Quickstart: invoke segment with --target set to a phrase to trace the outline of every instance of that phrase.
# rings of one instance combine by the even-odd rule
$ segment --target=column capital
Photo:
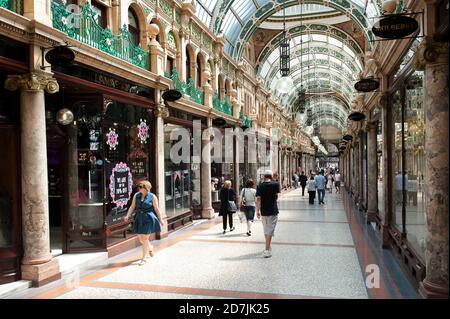
[[[388,105],[388,100],[387,102],[388,96],[389,95],[385,92],[384,92],[380,94],[378,98],[378,104],[380,107],[381,108],[386,108]]]
[[[434,41],[427,37],[420,45],[413,59],[413,63],[416,68],[423,70],[426,64],[448,64],[448,49],[449,47],[448,42],[438,42]]]
[[[375,122],[366,122],[366,131],[369,132],[373,130],[376,130],[378,126],[377,125]]]
[[[155,111],[155,115],[164,119],[165,118],[169,117],[169,109],[163,104],[159,104],[156,109]]]
[[[53,94],[59,91],[59,86],[57,80],[50,74],[43,72],[36,71],[27,74],[19,75],[9,75],[5,82],[4,86],[7,90],[11,91],[15,91],[19,89],[23,91],[29,91],[34,92],[45,91],[50,94]]]

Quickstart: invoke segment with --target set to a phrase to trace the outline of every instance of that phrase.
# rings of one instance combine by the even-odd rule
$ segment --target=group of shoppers
[[[330,193],[332,193],[333,183],[336,189],[336,193],[340,193],[340,187],[341,177],[339,172],[337,169],[334,173],[330,171],[324,177],[324,170],[320,170],[319,174],[315,175],[312,171],[310,174],[310,178],[307,182],[307,188],[309,196],[309,203],[314,205],[315,196],[317,191],[319,205],[324,205],[325,194],[325,190],[328,189]]]
[[[265,238],[265,248],[263,252],[264,257],[271,257],[271,240],[274,234],[278,218],[277,196],[280,191],[280,184],[274,180],[272,171],[266,171],[264,175],[264,179],[255,190],[253,180],[248,180],[245,187],[241,192],[241,206],[247,221],[247,236],[251,236],[252,232],[251,229],[255,216],[255,212],[258,219],[262,219]],[[138,235],[138,238],[142,246],[142,257],[138,264],[142,266],[146,263],[147,259],[154,256],[154,249],[149,240],[151,234],[160,232],[164,222],[158,204],[158,198],[151,192],[152,184],[145,180],[138,183],[137,191],[134,195],[130,206],[124,219],[125,223],[132,220],[132,232]],[[230,231],[234,231],[233,220],[233,214],[237,212],[235,191],[231,187],[231,181],[226,180],[220,192],[220,199],[221,203],[219,214],[223,219],[223,233],[226,233],[228,221]]]
[[[275,229],[278,219],[278,215],[277,198],[280,191],[280,184],[274,179],[272,171],[269,170],[264,173],[264,180],[254,189],[255,184],[253,180],[249,179],[240,194],[241,202],[236,206],[236,193],[231,187],[231,181],[225,181],[224,186],[221,190],[219,196],[221,203],[218,216],[222,216],[223,226],[223,234],[225,234],[227,229],[227,221],[228,223],[230,232],[235,230],[233,223],[233,215],[238,210],[237,206],[240,206],[245,215],[247,223],[247,230],[246,235],[251,237],[252,233],[251,229],[255,216],[255,211],[257,218],[262,220],[265,239],[265,248],[263,252],[263,257],[267,258],[272,256],[271,247],[271,240],[274,235]]]

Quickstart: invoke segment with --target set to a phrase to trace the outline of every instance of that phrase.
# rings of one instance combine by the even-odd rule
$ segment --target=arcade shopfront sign
[[[381,38],[390,39],[400,39],[408,36],[412,34],[418,30],[419,26],[418,22],[414,18],[410,17],[400,14],[393,14],[383,18],[376,22],[372,28],[372,32],[377,36]]]

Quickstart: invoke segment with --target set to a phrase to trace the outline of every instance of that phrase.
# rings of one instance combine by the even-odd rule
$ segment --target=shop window
[[[91,5],[91,7],[93,11],[95,14],[94,18],[98,25],[103,28],[107,28],[107,18],[106,7],[98,2],[94,0],[92,0]]]
[[[186,63],[185,68],[186,74],[186,78],[185,80],[187,84],[189,80],[190,77],[191,79],[191,68],[190,70],[191,64],[191,60],[189,52],[186,47]]]
[[[406,162],[405,169],[407,176],[406,196],[405,201],[407,238],[414,248],[421,256],[424,260],[425,249],[426,229],[425,184],[424,180],[425,174],[425,157],[424,153],[425,145],[425,95],[423,83],[424,77],[424,72],[420,71],[415,71],[406,82],[404,113],[404,140],[405,156],[408,160]]]
[[[180,135],[177,140],[171,140],[171,134],[176,135],[183,132],[193,136],[190,128],[168,123],[164,124],[164,153],[165,175],[165,204],[166,214],[169,219],[188,212],[193,208],[200,207],[201,203],[201,176],[200,163],[193,163],[192,158],[192,145],[189,145],[188,150],[189,154],[180,154],[178,155],[188,156],[179,162],[171,158],[172,147],[180,141],[181,137]]]
[[[197,87],[201,88],[202,86],[202,75],[201,77],[202,71],[202,66],[200,58],[200,57],[199,53],[197,56],[196,65],[196,79]]]
[[[392,97],[393,134],[393,156],[392,160],[394,179],[394,209],[395,223],[400,230],[402,230],[402,210],[403,192],[404,186],[403,182],[407,183],[407,180],[403,181],[403,164],[402,141],[403,143],[402,135],[403,131],[402,128],[403,124],[402,117],[402,110],[401,95],[400,91],[396,91]]]
[[[172,75],[172,72],[175,67],[174,63],[174,59],[170,57],[167,57],[166,68],[166,72],[170,75]]]
[[[385,185],[383,178],[384,169],[383,156],[382,152],[384,139],[383,140],[382,127],[382,122],[379,120],[377,130],[377,178],[377,198],[378,212],[380,217],[382,221],[384,221],[385,213],[385,204],[384,191]]]
[[[425,187],[424,183],[425,177],[425,159],[424,155],[425,141],[425,108],[423,79],[424,71],[415,71],[405,82],[393,97],[393,112],[394,132],[393,161],[395,193],[395,220],[397,228],[406,234],[408,241],[419,255],[424,258],[426,239]]]
[[[135,46],[139,46],[140,42],[140,32],[137,15],[131,7],[128,10],[128,30],[130,33],[131,39]]]

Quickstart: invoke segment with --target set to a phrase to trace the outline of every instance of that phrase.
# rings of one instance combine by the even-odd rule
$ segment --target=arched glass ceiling
[[[266,19],[275,14],[280,12],[281,9],[299,5],[299,0],[196,0],[199,5],[197,7],[197,15],[217,34],[222,31],[226,39],[225,49],[227,53],[239,60],[245,43],[253,33],[256,27]],[[380,0],[304,0],[304,4],[310,4],[323,5],[339,11],[351,18],[361,29],[368,40],[372,38],[371,32],[369,29],[368,17],[375,16],[379,10],[376,4]]]
[[[234,56],[239,60],[243,45],[251,35],[256,26],[270,16],[278,16],[282,13],[281,9],[285,7],[293,13],[300,11],[299,0],[196,0],[196,14],[204,24],[208,26],[217,34],[222,31],[226,39],[225,50],[230,56]],[[325,12],[324,6],[336,10],[337,10],[347,15],[362,28],[367,37],[370,33],[367,18],[375,16],[379,14],[381,6],[381,0],[304,0],[305,8],[307,8],[306,14]]]
[[[345,64],[346,71],[352,75],[362,70],[361,58],[356,51],[334,36],[319,34],[310,34],[295,37],[290,41],[291,53],[291,70],[302,58],[302,64],[310,60],[328,60],[327,65],[331,62],[337,65],[343,66]],[[274,69],[279,69],[279,64],[275,63],[279,61],[279,51],[278,47],[272,47],[270,51],[264,53],[265,59],[258,59],[261,66],[257,72],[260,77],[265,79],[269,73],[273,76],[270,71]],[[302,46],[300,43],[300,38],[302,41]]]
[[[320,88],[322,92],[324,91],[331,90],[343,95],[349,103],[353,91],[352,86],[354,81],[352,74],[357,74],[362,71],[362,66],[355,54],[351,55],[342,48],[344,44],[330,37],[315,34],[301,36],[307,42],[301,46],[295,43],[295,39],[291,41],[291,75],[297,87],[301,87],[300,79],[303,78],[303,84],[306,89],[316,89]],[[281,76],[278,71],[279,69],[279,49],[274,49],[262,66],[259,74],[265,82],[267,87],[273,91],[278,80]],[[317,36],[323,36],[320,40],[333,39],[333,41],[327,42],[320,42]],[[311,65],[310,61],[317,63],[317,67],[309,67],[304,65]],[[342,76],[341,69],[347,76]],[[291,94],[297,94],[294,90]],[[284,102],[289,101],[284,98]],[[296,68],[297,64],[301,66]]]
[[[337,11],[329,7],[317,4],[304,4],[302,5],[296,5],[285,9],[285,13],[286,17],[294,16],[302,14],[314,14],[321,13]],[[280,10],[280,11],[274,14],[273,13],[273,17],[283,17],[283,10]]]

